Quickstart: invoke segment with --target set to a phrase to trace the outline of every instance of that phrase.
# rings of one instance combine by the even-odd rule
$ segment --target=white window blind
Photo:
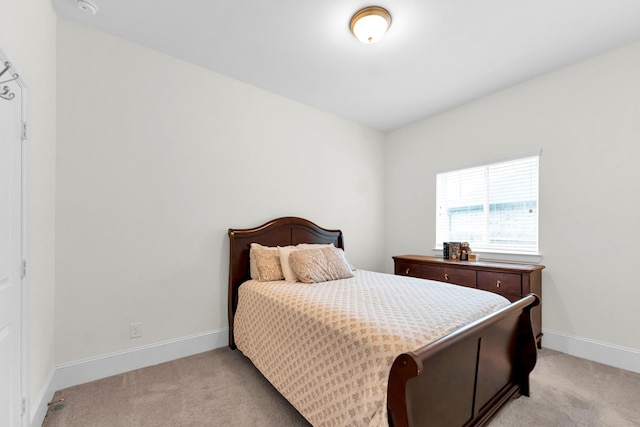
[[[539,153],[527,153],[520,157],[470,168],[436,174],[436,247],[441,248],[443,242],[469,242],[473,251],[478,251],[533,254],[538,254],[538,193]]]

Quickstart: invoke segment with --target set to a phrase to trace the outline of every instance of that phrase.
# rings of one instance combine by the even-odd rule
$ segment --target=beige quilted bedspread
[[[508,301],[497,294],[438,282],[360,270],[352,278],[312,284],[285,282],[246,281],[239,289],[239,302],[234,323],[234,332],[236,345],[293,406],[314,426],[387,426],[386,391],[389,372],[394,359],[403,352],[414,350],[507,305]]]

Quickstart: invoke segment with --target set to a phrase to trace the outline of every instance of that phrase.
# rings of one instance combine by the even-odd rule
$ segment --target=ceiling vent
[[[76,7],[81,10],[90,14],[95,15],[99,12],[98,7],[93,3],[87,0],[76,0]]]

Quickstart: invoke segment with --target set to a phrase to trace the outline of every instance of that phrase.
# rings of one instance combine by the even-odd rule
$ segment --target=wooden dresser
[[[544,266],[540,265],[500,262],[491,262],[483,261],[473,262],[450,260],[432,256],[410,255],[393,256],[395,267],[395,274],[428,279],[476,288],[497,293],[514,302],[529,293],[534,293],[540,297],[541,304],[532,310],[532,323],[538,346],[540,349],[542,336],[541,325],[541,307],[542,301],[541,273]]]

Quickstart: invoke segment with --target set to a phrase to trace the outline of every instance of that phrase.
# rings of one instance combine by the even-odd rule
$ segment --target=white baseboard
[[[45,382],[45,383],[40,392],[34,401],[30,402],[30,417],[28,425],[32,427],[40,427],[42,424],[48,409],[48,404],[52,399],[55,392],[56,391],[53,386],[53,380],[56,369],[52,369]]]
[[[571,335],[551,330],[543,329],[544,334],[542,340],[543,347],[585,359],[612,366],[634,372],[640,373],[640,351],[633,349]]]
[[[142,368],[193,355],[228,345],[228,328],[219,330],[212,331],[153,344],[82,360],[71,362],[56,366],[55,373],[50,378],[37,400],[31,407],[31,427],[37,427],[41,425],[47,411],[47,404],[57,390]]]

